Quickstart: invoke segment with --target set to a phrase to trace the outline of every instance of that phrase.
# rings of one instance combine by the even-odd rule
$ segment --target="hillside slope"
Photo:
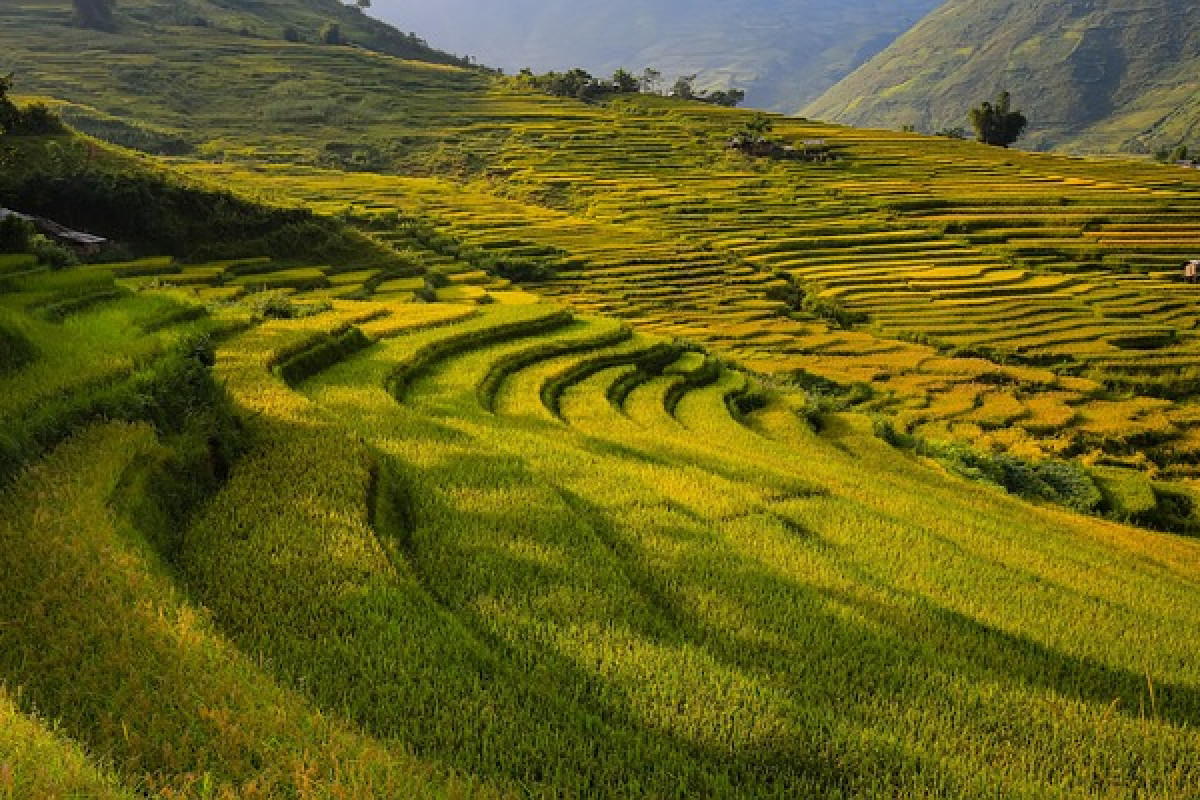
[[[31,797],[69,791],[120,798],[122,788],[174,796],[490,797],[494,796],[869,797],[1121,796],[1186,797],[1200,791],[1198,542],[1037,507],[960,479],[880,442],[864,414],[821,414],[819,432],[806,423],[802,393],[770,390],[689,345],[544,303],[462,305],[295,295],[326,304],[303,319],[249,315],[248,296],[197,311],[194,283],[229,265],[175,266],[179,289],[140,277],[147,264],[120,264],[59,274],[31,268],[2,281],[0,332],[27,337],[38,355],[0,377],[6,438],[35,421],[54,423],[60,442],[0,486],[0,681],[21,689],[1,695],[3,787]],[[86,285],[109,291],[56,320],[42,309]],[[229,402],[246,428],[239,456],[228,461]],[[196,352],[194,334],[223,330],[216,350]],[[79,359],[105,370],[103,383],[72,368]],[[53,742],[36,715],[58,720]],[[23,756],[37,747],[64,766]]]
[[[775,118],[773,135],[811,157],[769,161],[725,148],[750,113],[641,95],[584,103],[541,95],[478,71],[203,27],[126,19],[114,34],[64,26],[61,5],[0,6],[0,49],[26,65],[19,78],[113,137],[177,136],[190,150],[169,160],[126,154],[71,135],[0,138],[0,206],[35,207],[132,238],[143,213],[174,237],[146,237],[179,255],[50,271],[30,252],[0,256],[0,349],[0,450],[0,747],[0,795],[151,794],[180,797],[1120,797],[1200,796],[1200,540],[1146,529],[1198,530],[1200,337],[1192,288],[1174,280],[1180,258],[1200,241],[1200,172],[1166,167],[1012,152],[956,141]],[[134,188],[168,170],[309,214],[263,207],[230,229],[207,190],[180,204]],[[297,218],[356,248],[318,247],[293,235]]]
[[[1189,0],[1101,0],[1097,2],[1048,2],[1044,0],[951,0],[834,88],[804,109],[804,114],[849,124],[898,128],[906,124],[930,132],[945,127],[967,127],[966,110],[1006,88],[1031,120],[1025,146],[1104,151],[1147,152],[1157,147],[1196,141],[1200,110],[1195,101],[1200,89],[1200,7]]]
[[[581,66],[605,77],[621,66],[639,73],[648,66],[662,71],[669,84],[679,75],[696,73],[703,89],[738,87],[748,91],[746,105],[792,114],[893,40],[938,3],[934,0],[855,0],[834,4],[817,0],[755,0],[734,4],[712,0],[675,0],[645,4],[626,0],[588,5],[559,0],[494,3],[481,0],[442,0],[436,4],[411,0],[375,0],[371,13],[406,30],[417,30],[440,46],[476,57],[483,63],[514,71],[527,66],[541,72]]]

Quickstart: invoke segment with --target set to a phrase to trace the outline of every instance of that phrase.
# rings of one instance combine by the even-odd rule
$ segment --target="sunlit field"
[[[68,134],[19,141],[20,168],[48,176],[156,170],[189,189],[224,187],[266,208],[308,208],[354,253],[175,257],[144,247],[106,262],[50,269],[30,249],[0,259],[0,798],[719,797],[1200,798],[1200,546],[1197,291],[1177,273],[1200,244],[1200,177],[1168,166],[1004,151],[961,141],[773,118],[773,137],[833,154],[827,161],[751,159],[724,146],[751,113],[638,95],[587,103],[541,95],[503,75],[282,39],[258,11],[202,3],[203,27],[156,0],[127,0],[132,25],[95,38],[64,25],[66,2],[23,0],[0,10],[0,40],[30,95],[45,95],[69,122],[145,154]]]

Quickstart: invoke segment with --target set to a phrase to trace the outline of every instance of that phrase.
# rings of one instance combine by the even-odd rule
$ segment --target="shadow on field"
[[[649,484],[657,473],[628,473],[629,506],[616,506],[595,473],[607,452],[573,450],[560,475],[483,442],[467,453],[456,430],[450,448],[421,469],[382,457],[364,442],[340,434],[280,425],[271,432],[290,468],[284,480],[263,464],[240,465],[226,490],[236,497],[261,497],[262,509],[238,507],[238,537],[210,537],[204,572],[188,575],[191,587],[245,652],[262,654],[282,682],[307,694],[317,705],[450,770],[537,794],[678,797],[894,795],[914,786],[955,797],[978,793],[978,776],[992,769],[987,751],[950,765],[929,741],[943,735],[961,743],[989,741],[989,727],[1019,714],[981,691],[966,698],[945,694],[947,675],[974,682],[1044,688],[1103,707],[1120,696],[1122,713],[1137,714],[1142,676],[1069,657],[883,587],[831,588],[818,572],[844,574],[816,533],[784,518],[711,519],[674,499],[667,488]],[[764,536],[814,565],[813,582],[802,582],[734,545],[740,535]],[[1161,719],[1194,723],[1198,694],[1188,687],[1157,686]],[[1014,743],[1027,758],[1043,748],[1068,748],[1088,730],[1076,724],[1047,742],[1018,737]],[[776,474],[765,488],[787,501],[804,496],[795,481]],[[416,419],[389,433],[390,453],[421,436]],[[369,549],[376,536],[388,563],[354,555]],[[925,728],[906,729],[910,710],[920,710]],[[746,482],[765,474],[746,469],[730,477]]]

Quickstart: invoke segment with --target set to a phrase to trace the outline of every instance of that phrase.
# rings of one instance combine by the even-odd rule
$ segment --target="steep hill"
[[[905,124],[930,132],[946,127],[967,126],[965,110],[1007,88],[1032,121],[1025,146],[1100,151],[1148,152],[1162,146],[1197,142],[1200,116],[1200,7],[1189,0],[1109,0],[1064,2],[1041,0],[951,0],[803,111],[808,115],[850,124],[899,128]]]
[[[754,0],[740,3],[694,0],[646,3],[629,0],[584,5],[566,0],[505,2],[478,0],[443,0],[433,3],[410,0],[375,0],[371,13],[408,30],[417,30],[442,46],[512,72],[527,66],[541,72],[581,66],[603,76],[622,66],[639,72],[648,66],[660,70],[670,83],[679,75],[699,73],[698,86],[712,89],[733,86],[748,90],[747,105],[793,113],[874,54],[936,5],[938,0],[850,0],[836,4],[818,0]]]

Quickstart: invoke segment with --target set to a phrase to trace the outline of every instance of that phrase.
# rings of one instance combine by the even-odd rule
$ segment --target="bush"
[[[319,40],[322,44],[329,45],[340,45],[345,43],[338,23],[329,20],[322,28],[319,33]]]
[[[37,357],[37,350],[28,337],[17,327],[0,318],[0,375],[14,371],[31,362]]]
[[[1104,495],[1093,476],[1082,466],[1074,462],[1057,460],[1031,461],[1005,453],[994,454],[977,451],[965,445],[929,442],[917,436],[898,431],[890,419],[881,416],[874,421],[875,435],[894,447],[915,452],[932,458],[960,476],[998,486],[1010,493],[1030,500],[1047,501],[1084,513],[1099,512],[1104,506]]]
[[[68,248],[53,241],[42,235],[33,235],[29,242],[28,251],[37,257],[39,263],[56,269],[79,264],[79,260],[76,254]]]
[[[61,133],[65,130],[60,118],[43,103],[34,103],[18,113],[11,126],[10,132],[19,135],[41,135]]]
[[[376,245],[347,226],[304,209],[283,209],[260,205],[228,192],[197,187],[154,174],[129,172],[118,174],[80,171],[66,174],[33,173],[5,186],[0,175],[0,204],[20,208],[29,213],[50,217],[68,226],[101,232],[108,238],[129,242],[147,251],[189,260],[213,261],[264,255],[285,259],[336,261],[365,258],[377,259],[384,255]]]
[[[94,387],[45,401],[19,419],[5,420],[0,427],[0,485],[15,477],[25,463],[42,455],[63,441],[80,426],[96,420],[149,422],[162,436],[186,436],[198,447],[203,447],[220,478],[241,448],[241,429],[226,391],[213,377],[209,369],[215,361],[214,347],[208,336],[198,336],[182,342],[165,355],[135,371],[122,381]]]
[[[0,253],[29,253],[30,240],[35,236],[35,229],[31,223],[19,217],[11,215],[0,219]]]
[[[828,321],[838,328],[849,329],[856,325],[864,323],[869,319],[866,314],[847,310],[835,301],[813,295],[807,295],[802,304],[802,310]]]

